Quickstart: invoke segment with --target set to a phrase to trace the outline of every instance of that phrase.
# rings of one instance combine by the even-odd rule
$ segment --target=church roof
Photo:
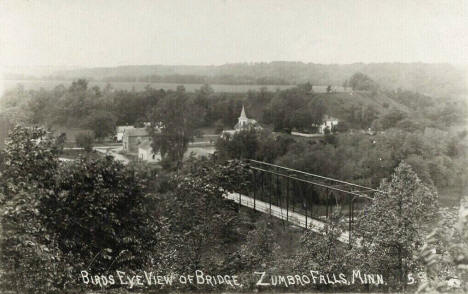
[[[239,118],[242,119],[247,119],[247,117],[245,111],[244,105],[242,105],[242,109],[241,114]]]

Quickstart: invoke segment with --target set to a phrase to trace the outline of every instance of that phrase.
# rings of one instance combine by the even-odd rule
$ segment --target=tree
[[[311,83],[309,82],[307,82],[303,84],[299,84],[298,83],[297,88],[305,93],[309,93],[313,91],[313,87]]]
[[[167,199],[167,217],[169,218],[172,243],[175,249],[173,266],[175,272],[182,273],[191,272],[197,269],[205,271],[220,271],[219,267],[224,258],[229,258],[227,251],[230,243],[237,240],[238,236],[235,229],[239,221],[237,212],[238,206],[232,202],[223,198],[223,193],[235,189],[243,191],[248,183],[248,177],[244,177],[244,168],[235,162],[225,165],[213,165],[212,161],[197,160],[190,166],[185,166],[180,175],[173,178],[174,189]]]
[[[339,133],[344,133],[348,131],[349,129],[349,125],[344,121],[339,121],[337,125],[335,126],[333,126],[333,130]]]
[[[459,212],[449,208],[441,208],[439,211],[439,221],[436,226],[425,238],[425,243],[420,249],[417,256],[424,266],[425,271],[423,277],[426,279],[420,279],[417,275],[414,282],[418,282],[418,288],[417,293],[427,292],[430,293],[445,293],[456,288],[460,288],[465,294],[468,290],[468,285],[466,282],[468,278],[468,203],[462,201]],[[457,287],[456,282],[461,282]],[[454,284],[450,285],[451,281]]]
[[[289,122],[290,127],[295,128],[299,130],[309,130],[313,122],[312,113],[306,108],[301,108],[303,109],[298,109],[292,113],[290,120],[289,119],[290,123]]]
[[[222,132],[224,129],[224,125],[222,120],[220,119],[215,122],[215,133],[218,134],[222,133]]]
[[[88,87],[88,81],[85,79],[79,79],[77,80],[72,82],[71,86],[69,87],[69,91],[72,92],[79,92],[86,91]]]
[[[319,99],[313,99],[308,103],[307,108],[310,111],[312,123],[318,125],[322,124],[322,121],[324,116],[327,111],[326,106],[325,106],[323,101]]]
[[[328,85],[326,91],[327,93],[331,93],[332,92],[332,88],[331,85]]]
[[[216,149],[220,154],[221,158],[228,159],[252,159],[256,158],[256,154],[258,146],[257,130],[252,129],[250,130],[243,130],[230,136],[223,138],[219,138],[216,143]]]
[[[406,114],[401,111],[396,109],[392,109],[392,110],[381,118],[381,123],[383,128],[386,129],[391,128],[396,126],[398,122],[406,118],[407,116]]]
[[[378,118],[378,116],[379,112],[371,105],[368,105],[364,110],[362,113],[362,115],[360,127],[363,128],[368,128],[371,126],[373,121]]]
[[[102,139],[110,135],[114,134],[115,130],[116,122],[116,118],[111,112],[106,111],[98,110],[100,111],[95,111],[90,114],[85,120],[84,126],[90,129],[94,132],[96,139]]]
[[[54,189],[54,193],[45,199],[40,211],[46,218],[44,224],[48,231],[57,238],[58,246],[62,252],[72,254],[77,264],[88,264],[92,272],[102,272],[123,268],[136,270],[156,266],[151,261],[151,257],[157,252],[158,240],[161,224],[152,211],[147,208],[156,196],[150,197],[144,194],[145,185],[141,176],[134,170],[108,157],[97,160],[81,159],[61,168],[58,173]]]
[[[342,85],[345,92],[347,90],[348,86],[348,80],[345,80]]]
[[[272,224],[265,219],[261,219],[258,223],[255,224],[255,228],[249,231],[246,237],[246,241],[241,247],[239,251],[243,265],[248,269],[257,269],[259,265],[265,268],[270,268],[272,265],[272,256],[279,247],[275,240],[275,236],[272,228]]]
[[[301,88],[293,88],[282,91],[278,91],[275,96],[270,102],[268,106],[264,111],[264,119],[266,123],[273,123],[275,131],[285,131],[290,133],[292,128],[297,124],[294,114],[297,110],[299,112],[304,111],[304,107],[307,103],[307,97]],[[305,116],[308,117],[309,113]]]
[[[327,275],[337,275],[337,273],[342,273],[349,276],[350,269],[348,252],[341,243],[337,240],[340,236],[343,233],[338,224],[340,219],[339,212],[335,211],[332,215],[330,222],[323,227],[318,234],[314,231],[308,230],[301,236],[298,255],[295,259],[295,267],[297,271],[301,271],[305,269],[317,268],[320,269],[320,274]],[[326,285],[322,286],[318,285],[317,288],[325,288],[329,289],[330,285]],[[340,287],[340,284],[336,285],[331,287]],[[344,286],[349,288],[349,285]]]
[[[46,136],[46,132],[39,128],[28,128],[17,126],[12,131],[7,142],[0,177],[0,195],[3,213],[0,219],[2,228],[0,262],[2,274],[1,285],[3,290],[14,290],[18,293],[60,293],[65,283],[70,277],[70,272],[66,269],[71,264],[60,251],[57,243],[46,230],[42,222],[44,218],[40,215],[41,201],[51,193],[55,181],[54,178],[59,164],[58,159],[59,148],[55,146],[55,140]]]
[[[3,202],[1,219],[2,233],[0,256],[2,276],[1,285],[4,290],[20,293],[64,293],[70,288],[76,290],[77,285],[82,283],[79,279],[82,270],[106,275],[109,270],[135,271],[144,268],[156,268],[160,261],[158,251],[162,227],[155,213],[149,208],[156,197],[148,197],[144,192],[144,185],[139,174],[109,157],[90,161],[83,159],[69,164],[59,165],[55,143],[56,139],[42,136],[46,133],[42,129],[17,127],[12,132],[5,154],[6,158],[0,178],[2,185],[0,195]]]
[[[3,182],[13,181],[14,184],[20,185],[33,182],[37,184],[39,188],[49,188],[53,183],[54,174],[58,166],[58,155],[61,149],[61,145],[58,145],[53,138],[49,137],[44,129],[35,127],[29,128],[17,126],[12,130],[6,143],[5,154],[5,169],[0,175]],[[3,191],[3,195],[8,197],[10,193],[14,193],[5,184]]]
[[[437,207],[437,194],[433,188],[425,185],[421,181],[408,164],[402,162],[396,169],[390,181],[383,181],[371,204],[359,218],[356,228],[355,238],[360,238],[362,247],[355,247],[356,260],[362,262],[361,267],[374,273],[382,274],[392,290],[404,289],[407,282],[408,274],[415,272],[420,264],[415,256],[419,247],[423,244],[424,238],[423,225],[427,223],[434,218]]]
[[[94,142],[94,136],[92,133],[88,132],[86,133],[81,133],[77,134],[75,139],[78,146],[82,148],[87,152],[91,152]]]
[[[360,72],[357,72],[350,78],[349,82],[349,86],[351,86],[353,90],[359,90],[370,91],[378,89],[378,85],[370,78],[366,75]]]
[[[64,146],[66,142],[66,133],[63,133],[63,132],[56,138],[55,143],[56,144],[58,148],[60,153],[64,152],[63,151]]]
[[[160,101],[153,110],[151,115],[152,127],[150,130],[152,137],[152,147],[155,152],[160,152],[163,158],[167,157],[171,161],[176,163],[177,169],[182,166],[183,157],[188,148],[188,144],[194,137],[196,129],[200,126],[203,120],[203,113],[202,109],[193,103],[188,97],[181,87],[177,91],[172,93]]]

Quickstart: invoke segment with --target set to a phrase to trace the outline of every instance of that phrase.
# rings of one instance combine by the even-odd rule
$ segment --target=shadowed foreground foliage
[[[86,269],[91,274],[107,275],[118,270],[133,274],[149,271],[177,275],[190,274],[197,270],[213,274],[238,275],[244,283],[244,290],[325,291],[414,291],[417,285],[408,283],[409,276],[424,270],[425,261],[417,256],[424,247],[425,226],[436,218],[437,193],[420,179],[408,164],[400,163],[389,181],[382,181],[374,200],[356,220],[354,242],[351,248],[335,241],[341,229],[333,223],[324,228],[323,235],[286,229],[287,225],[246,210],[223,198],[224,191],[248,192],[251,178],[240,161],[231,161],[221,165],[212,160],[196,160],[189,162],[174,175],[136,164],[125,166],[108,158],[94,160],[82,159],[66,164],[59,162],[57,141],[40,129],[18,127],[13,130],[1,163],[0,188],[3,214],[1,220],[3,232],[1,242],[2,289],[22,293],[82,293],[100,287],[82,283],[79,272]],[[322,274],[342,273],[349,277],[353,276],[353,270],[382,275],[386,284],[380,285],[319,284],[266,287],[257,286],[254,271],[268,271],[269,275],[306,273],[312,270],[320,270]],[[193,284],[187,285],[176,284],[169,290],[213,291],[234,290],[226,285],[211,286]],[[467,249],[460,245],[455,265],[466,264],[461,254]],[[147,294],[162,289],[155,285],[137,288]],[[117,284],[105,289],[111,291],[125,291],[124,286]],[[338,221],[341,215],[337,210],[334,216]]]
[[[109,158],[94,160],[81,159],[68,165],[59,166],[54,139],[48,138],[42,129],[16,127],[12,132],[5,153],[5,166],[1,176],[3,209],[4,213],[1,220],[3,231],[1,246],[1,255],[2,267],[5,272],[2,278],[2,289],[18,290],[22,293],[60,293],[64,289],[78,285],[78,278],[81,270],[102,273],[116,269],[137,270],[153,265],[151,257],[157,252],[158,244],[159,221],[146,207],[150,198],[143,192],[143,184],[134,171]]]

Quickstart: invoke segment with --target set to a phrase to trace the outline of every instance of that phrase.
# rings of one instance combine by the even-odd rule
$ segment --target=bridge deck
[[[270,204],[266,202],[256,199],[254,205],[254,199],[248,196],[242,194],[236,193],[226,193],[224,197],[237,203],[241,202],[239,203],[242,205],[273,216],[278,218],[289,222],[297,226],[311,230],[318,233],[322,233],[325,226],[324,222],[308,217],[307,221],[305,216],[301,214],[294,212],[289,211],[288,214],[284,208],[276,206],[272,204],[270,212]],[[344,231],[338,238],[339,241],[348,244],[349,242],[349,231]]]

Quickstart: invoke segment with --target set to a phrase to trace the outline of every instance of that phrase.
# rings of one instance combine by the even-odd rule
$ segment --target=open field
[[[156,83],[134,82],[114,82],[110,83],[98,81],[89,81],[89,87],[98,86],[103,89],[107,84],[111,84],[114,89],[121,90],[130,90],[141,91],[148,85],[156,89],[175,90],[180,83]],[[5,91],[16,87],[20,84],[23,85],[26,90],[37,90],[41,88],[48,89],[52,89],[61,84],[67,87],[73,82],[71,81],[52,81],[30,80],[3,80],[3,86]],[[250,90],[258,90],[264,87],[271,91],[275,91],[277,89],[281,89],[281,90],[293,87],[295,85],[220,85],[210,85],[217,92],[222,92],[237,93],[247,92]],[[201,88],[202,84],[183,84],[187,91],[191,92]]]
[[[112,82],[110,83],[99,81],[89,81],[89,87],[98,86],[103,89],[108,83],[115,89],[120,90],[130,90],[141,91],[148,85],[155,89],[174,90],[182,83],[157,83],[135,82]],[[5,91],[16,88],[19,85],[23,85],[26,90],[39,90],[40,88],[51,89],[61,84],[67,87],[73,82],[71,80],[61,81],[24,80],[2,80],[3,88]],[[282,90],[294,87],[296,85],[235,85],[213,84],[210,86],[217,92],[240,93],[244,93],[250,90],[258,90],[265,88],[271,91],[275,91],[278,89]],[[187,91],[191,92],[201,88],[203,84],[183,84]],[[319,93],[325,93],[327,88],[326,84],[321,86],[313,86],[313,91]],[[344,92],[343,87],[339,86],[332,88],[338,92]]]

